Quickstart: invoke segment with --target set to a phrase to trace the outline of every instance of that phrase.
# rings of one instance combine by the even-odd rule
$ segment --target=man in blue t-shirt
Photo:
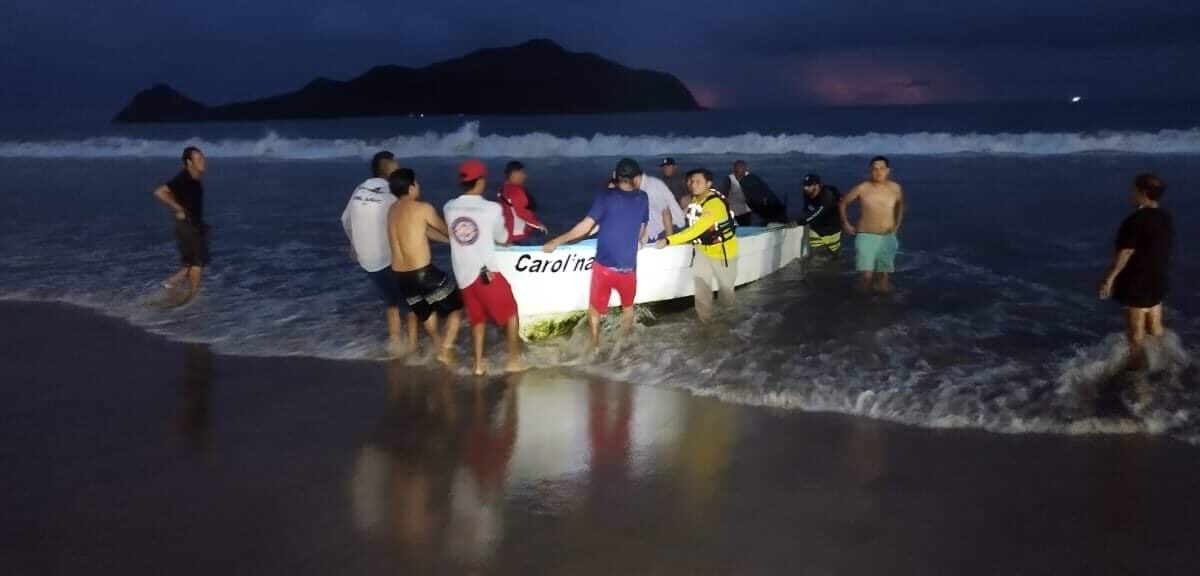
[[[622,308],[622,332],[627,335],[633,327],[633,306],[636,289],[636,269],[638,252],[646,239],[649,210],[648,196],[640,187],[643,172],[634,160],[626,158],[618,162],[615,173],[615,186],[600,193],[596,198],[587,216],[570,230],[543,245],[544,252],[553,252],[558,246],[587,236],[598,225],[596,257],[593,261],[588,315],[592,347],[598,346],[600,317],[607,312],[612,291],[617,290]]]

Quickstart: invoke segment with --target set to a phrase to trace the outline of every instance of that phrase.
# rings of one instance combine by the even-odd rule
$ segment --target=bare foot
[[[510,373],[523,372],[529,370],[529,365],[520,357],[507,360],[505,371]]]
[[[487,361],[481,361],[476,363],[473,372],[475,376],[482,376],[486,375],[487,371]]]
[[[449,366],[453,363],[454,357],[454,350],[450,347],[443,347],[436,356],[436,360],[443,365]]]
[[[408,348],[403,340],[397,338],[393,338],[388,341],[386,348],[387,354],[391,357],[395,358],[405,356],[408,352]]]

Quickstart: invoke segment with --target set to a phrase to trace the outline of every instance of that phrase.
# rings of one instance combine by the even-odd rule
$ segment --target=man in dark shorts
[[[391,253],[391,270],[395,272],[400,289],[409,308],[424,326],[438,351],[437,361],[449,365],[453,360],[453,349],[461,322],[462,298],[454,279],[432,265],[429,238],[449,244],[448,230],[444,221],[431,204],[420,200],[420,185],[413,170],[401,167],[389,177],[389,190],[398,198],[391,206],[388,213],[388,234]],[[439,335],[437,321],[439,317],[446,319],[445,335]],[[413,342],[409,346],[415,349],[417,343]]]
[[[636,269],[638,252],[645,242],[649,217],[649,198],[640,188],[643,172],[634,160],[626,158],[618,162],[615,173],[615,185],[599,193],[586,217],[570,230],[544,245],[543,251],[549,253],[555,251],[559,245],[586,237],[595,227],[599,226],[595,258],[592,266],[588,316],[593,349],[598,345],[600,317],[607,313],[612,292],[618,293],[622,310],[622,331],[626,336],[633,330],[633,307],[636,291]]]
[[[1132,200],[1136,208],[1134,213],[1124,220],[1117,235],[1115,257],[1100,288],[1100,299],[1114,299],[1124,307],[1127,324],[1127,331],[1132,361],[1136,364],[1145,363],[1144,342],[1147,334],[1156,340],[1165,334],[1163,319],[1163,303],[1168,291],[1168,267],[1173,235],[1173,227],[1170,215],[1159,206],[1166,189],[1166,183],[1155,174],[1144,173],[1137,176],[1133,184]]]
[[[162,283],[166,289],[173,290],[186,280],[188,284],[188,291],[179,303],[187,302],[196,296],[200,289],[203,268],[209,263],[208,236],[208,227],[204,220],[203,207],[203,188],[201,180],[206,168],[206,160],[202,152],[196,147],[186,147],[182,154],[183,169],[171,180],[155,189],[154,194],[157,200],[169,208],[175,219],[175,235],[180,255],[181,269]]]
[[[396,276],[392,271],[387,225],[388,211],[397,198],[391,194],[387,177],[399,167],[392,153],[383,151],[375,154],[371,162],[372,177],[366,180],[355,189],[341,217],[344,230],[351,243],[352,256],[366,273],[386,306],[386,318],[389,337],[387,348],[389,355],[398,356],[407,352],[405,341],[402,337],[405,319],[402,315],[403,299]],[[416,316],[409,311],[407,315],[407,333],[409,343],[415,343],[418,329]]]
[[[840,253],[842,228],[838,208],[840,196],[836,187],[824,185],[817,174],[808,174],[803,178],[802,189],[804,196],[804,207],[801,222],[806,228],[810,250],[808,257],[820,253],[835,257]]]

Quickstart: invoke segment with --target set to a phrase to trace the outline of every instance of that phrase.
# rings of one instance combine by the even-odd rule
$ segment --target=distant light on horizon
[[[1080,96],[1074,96],[1069,100],[1073,103],[1077,103],[1081,102],[1083,98]]]

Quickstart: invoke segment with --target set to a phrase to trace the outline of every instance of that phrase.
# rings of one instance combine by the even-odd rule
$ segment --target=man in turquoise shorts
[[[851,190],[839,203],[839,210],[844,231],[848,234],[855,236],[856,266],[860,274],[860,289],[867,291],[873,287],[877,292],[886,293],[892,291],[890,277],[894,270],[894,260],[899,247],[898,235],[904,215],[904,202],[902,189],[899,184],[890,180],[890,164],[887,158],[878,155],[870,162],[871,178]],[[861,200],[860,215],[857,227],[850,224],[847,212],[850,205]]]

